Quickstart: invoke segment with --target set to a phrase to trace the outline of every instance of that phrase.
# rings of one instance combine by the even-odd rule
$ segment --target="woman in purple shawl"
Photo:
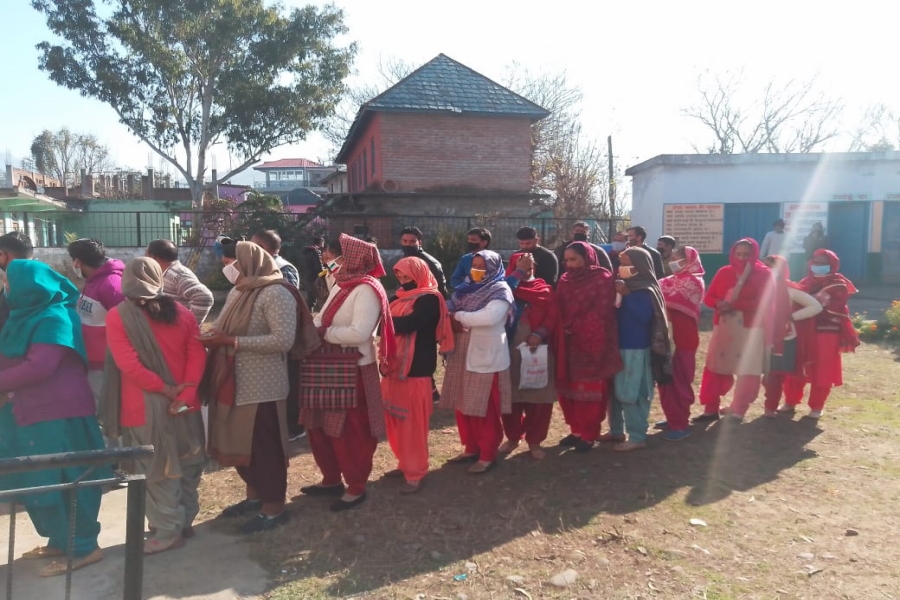
[[[493,251],[483,250],[475,254],[470,272],[463,285],[456,289],[448,303],[455,334],[455,351],[448,357],[441,399],[441,406],[455,409],[460,439],[465,448],[463,453],[449,461],[455,463],[475,462],[468,470],[473,474],[485,473],[494,466],[503,434],[500,415],[511,411],[511,384],[509,372],[510,359],[506,333],[506,326],[514,301],[511,289],[504,279],[504,271],[501,257]]]

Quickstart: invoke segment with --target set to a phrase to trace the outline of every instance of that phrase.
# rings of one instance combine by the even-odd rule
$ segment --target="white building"
[[[786,221],[793,279],[802,276],[806,271],[802,242],[815,221],[824,224],[831,246],[841,259],[843,272],[851,278],[900,283],[900,152],[870,153],[765,154],[711,155],[661,155],[629,168],[625,174],[632,177],[633,195],[632,223],[645,227],[651,245],[659,235],[673,235],[683,244],[693,245],[701,252],[708,274],[727,262],[728,248],[741,237],[752,237],[761,242],[778,217]]]

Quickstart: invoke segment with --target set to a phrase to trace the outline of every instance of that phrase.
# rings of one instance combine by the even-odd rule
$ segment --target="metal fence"
[[[0,491],[0,502],[10,502],[8,554],[6,588],[6,600],[12,600],[14,588],[14,565],[17,503],[27,496],[51,492],[61,492],[67,495],[69,506],[69,527],[65,596],[66,600],[71,597],[74,536],[78,488],[122,484],[127,485],[127,504],[123,600],[141,600],[143,577],[143,547],[146,483],[144,475],[117,476],[109,478],[87,480],[97,467],[149,457],[155,452],[152,446],[132,447],[19,457],[0,460],[0,477],[16,473],[86,466],[90,467],[75,481],[51,485],[5,490]]]
[[[305,213],[215,212],[178,210],[149,212],[126,211],[106,212],[76,212],[54,211],[30,213],[4,211],[0,205],[0,233],[16,230],[23,231],[31,237],[35,247],[63,247],[71,240],[81,238],[97,238],[109,247],[142,247],[155,239],[169,239],[183,246],[209,246],[219,233],[249,235],[261,228],[275,228],[281,232],[286,245],[305,245],[312,235],[336,236],[340,233],[374,237],[381,249],[399,249],[401,230],[407,226],[416,226],[424,233],[426,244],[440,238],[463,239],[467,231],[476,227],[484,227],[492,233],[492,248],[513,249],[517,247],[516,232],[524,226],[533,227],[541,238],[543,245],[550,247],[570,238],[571,226],[578,221],[586,221],[591,227],[590,242],[606,243],[610,231],[622,230],[630,224],[627,218],[607,219],[562,219],[534,217],[408,215],[358,213],[338,213],[320,216]]]

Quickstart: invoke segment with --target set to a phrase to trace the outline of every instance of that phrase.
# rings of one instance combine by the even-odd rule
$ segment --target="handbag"
[[[549,377],[548,348],[547,344],[539,344],[533,353],[528,345],[523,342],[518,347],[521,354],[521,359],[519,389],[523,390],[528,389],[543,389],[548,385]]]
[[[301,407],[307,408],[331,410],[352,408],[356,407],[356,396],[358,381],[358,362],[361,356],[358,348],[326,344],[308,354],[300,366],[300,377],[299,386]]]

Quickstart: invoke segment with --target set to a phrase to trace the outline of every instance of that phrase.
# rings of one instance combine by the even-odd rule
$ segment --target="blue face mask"
[[[823,277],[829,274],[831,270],[830,265],[812,265],[811,268],[812,275],[816,277]]]

